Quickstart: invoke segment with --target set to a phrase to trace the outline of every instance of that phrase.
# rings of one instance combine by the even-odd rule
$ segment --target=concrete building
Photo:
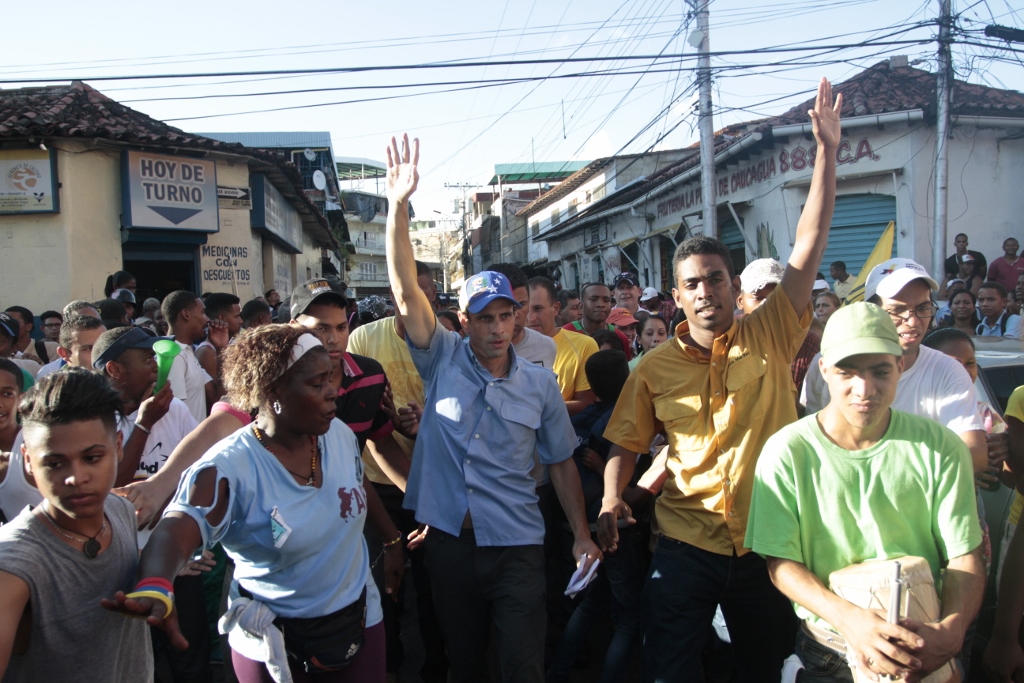
[[[662,170],[694,156],[696,151],[687,149],[608,157],[590,162],[563,182],[522,208],[516,216],[524,223],[524,231],[527,241],[527,264],[567,286],[577,287],[580,283],[593,280],[609,281],[630,262],[633,270],[638,270],[641,259],[635,239],[612,237],[622,248],[623,259],[597,259],[585,254],[596,253],[595,247],[608,239],[606,228],[587,232],[577,232],[573,225],[576,218],[611,195],[639,185]],[[570,243],[557,242],[559,249],[571,249],[580,252],[574,259],[551,258],[548,245],[559,235],[566,235]],[[539,239],[542,233],[546,239]]]
[[[844,95],[842,142],[837,152],[837,203],[822,271],[835,260],[846,261],[849,273],[857,274],[889,221],[896,221],[895,254],[932,266],[935,136],[935,74],[905,66],[905,60],[895,58],[867,69],[833,88]],[[593,200],[598,169],[580,171],[589,178],[569,178],[555,203],[545,196],[522,211],[530,225],[530,258],[545,258],[563,273],[563,284],[570,288],[591,280],[609,281],[616,272],[627,269],[640,273],[641,285],[668,291],[672,288],[671,259],[675,246],[686,237],[703,232],[699,154],[696,147],[681,154],[678,160],[630,183],[617,182],[602,199]],[[718,237],[730,247],[737,271],[751,259],[770,255],[785,261],[792,250],[797,222],[807,196],[815,150],[806,112],[814,103],[812,99],[778,116],[724,128],[715,137]],[[952,254],[954,234],[968,233],[971,247],[992,258],[1001,255],[1001,243],[1006,236],[1023,237],[1024,196],[1018,186],[1024,170],[1024,94],[956,81],[954,90],[950,150],[949,217],[945,251]],[[591,201],[570,214],[569,201],[583,199],[589,191]]]
[[[497,262],[526,264],[528,259],[528,244],[525,219],[518,217],[518,213],[535,199],[550,189],[551,184],[562,182],[587,165],[589,161],[560,161],[528,163],[496,164],[493,176],[489,182],[491,192],[476,192],[465,197],[462,203],[465,209],[464,217],[471,232],[472,263],[484,265]]]
[[[188,288],[198,292],[228,291],[247,301],[273,288],[285,294],[297,283],[323,273],[323,250],[336,252],[339,246],[323,214],[304,192],[299,170],[282,154],[219,141],[181,131],[116,102],[80,81],[67,85],[0,91],[0,269],[8,285],[7,302],[41,310],[61,307],[71,299],[100,300],[107,275],[124,269],[136,276],[139,297],[162,296],[175,289]]]
[[[237,143],[249,148],[275,151],[283,154],[298,170],[305,195],[327,219],[332,233],[339,242],[348,241],[347,225],[341,209],[338,167],[329,131],[303,131],[273,132],[204,132],[199,135],[229,143]],[[325,249],[322,255],[323,261],[322,268],[324,276],[335,276],[345,280],[345,269],[338,251]]]
[[[410,236],[416,259],[426,263],[431,269],[438,287],[438,292],[450,292],[463,282],[465,275],[463,268],[463,232],[460,222],[452,219],[412,221],[410,225]]]

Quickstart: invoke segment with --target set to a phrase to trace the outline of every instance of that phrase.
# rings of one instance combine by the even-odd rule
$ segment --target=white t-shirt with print
[[[922,346],[917,360],[911,368],[900,377],[894,402],[891,408],[933,419],[958,434],[971,431],[984,429],[983,419],[979,412],[976,393],[970,377],[960,363],[936,350]],[[817,354],[812,360],[804,381],[800,402],[806,409],[807,414],[818,412],[830,402],[829,390],[820,372]]]
[[[181,441],[199,425],[186,404],[175,398],[171,400],[168,412],[154,424],[147,438],[133,481],[143,481],[156,473],[163,465]],[[125,443],[135,428],[134,424],[138,418],[138,409],[122,421],[120,430]],[[144,546],[151,534],[150,530],[139,531],[138,539],[140,551]]]

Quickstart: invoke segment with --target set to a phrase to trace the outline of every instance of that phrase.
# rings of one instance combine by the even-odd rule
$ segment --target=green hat
[[[899,356],[903,354],[896,327],[889,315],[880,307],[872,303],[859,302],[843,306],[829,318],[821,340],[821,355],[825,365],[830,367],[847,358],[855,355],[878,353]]]

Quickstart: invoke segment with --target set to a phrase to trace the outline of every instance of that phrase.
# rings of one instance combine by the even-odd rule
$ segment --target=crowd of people
[[[343,285],[323,277],[243,303],[232,294],[179,291],[136,305],[134,277],[123,271],[110,276],[102,302],[74,301],[39,316],[17,305],[0,314],[0,664],[3,682],[56,680],[151,681],[158,660],[175,681],[211,681],[211,659],[224,658],[239,681],[397,681],[411,634],[401,631],[407,583],[414,584],[424,682],[569,682],[596,625],[610,622],[608,646],[591,656],[597,681],[935,681],[1023,681],[1024,535],[1015,533],[1024,498],[1017,492],[999,556],[997,621],[982,662],[971,660],[973,633],[994,555],[977,488],[1016,484],[1024,468],[1024,387],[1013,394],[1004,413],[977,401],[975,337],[1020,337],[1021,265],[1012,237],[989,267],[960,234],[941,280],[910,259],[890,259],[863,275],[864,301],[847,301],[859,282],[842,261],[830,264],[831,288],[820,272],[834,206],[840,102],[823,79],[810,117],[817,146],[813,175],[788,263],[759,258],[737,273],[728,248],[710,236],[688,238],[674,253],[671,297],[626,272],[570,290],[501,262],[467,278],[455,305],[439,296],[428,266],[415,260],[409,234],[409,201],[418,184],[419,140],[392,140],[387,150],[387,260],[391,297],[348,298]]]

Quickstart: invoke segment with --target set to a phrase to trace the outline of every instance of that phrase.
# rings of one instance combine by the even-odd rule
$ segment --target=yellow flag
[[[851,303],[863,301],[867,277],[872,269],[892,257],[893,246],[895,231],[895,221],[890,221],[863,266],[849,294],[843,303]]]

